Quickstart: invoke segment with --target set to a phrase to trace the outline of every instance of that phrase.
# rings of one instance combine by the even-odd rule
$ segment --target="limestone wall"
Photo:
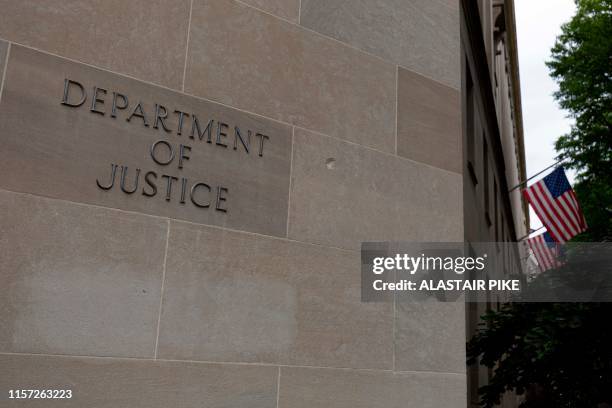
[[[452,304],[361,303],[360,298],[360,242],[371,240],[463,241],[461,161],[459,3],[446,0],[373,1],[309,0],[140,0],[128,1],[24,0],[0,2],[0,67],[2,74],[0,113],[0,406],[39,406],[39,402],[8,400],[8,389],[50,388],[73,389],[73,399],[46,402],[51,407],[465,407],[464,306]]]

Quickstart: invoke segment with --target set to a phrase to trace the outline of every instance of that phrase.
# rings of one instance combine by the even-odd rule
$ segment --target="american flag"
[[[587,229],[587,224],[578,202],[576,195],[571,187],[562,167],[559,167],[541,180],[527,188],[523,190],[524,195],[533,208],[535,212],[546,228],[553,240],[560,243],[564,243]]]
[[[561,248],[562,244],[559,244],[554,241],[548,232],[547,232],[531,238],[527,241],[529,246],[533,252],[537,261],[541,271],[543,272],[547,270],[561,266],[563,262],[558,258],[561,254]]]

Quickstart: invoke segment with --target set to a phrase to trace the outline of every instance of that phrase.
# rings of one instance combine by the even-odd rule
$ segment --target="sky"
[[[554,142],[559,136],[568,132],[572,122],[558,106],[552,95],[558,87],[551,77],[545,63],[550,57],[550,50],[554,44],[556,38],[561,32],[561,25],[571,19],[576,10],[574,0],[515,0],[515,5],[522,104],[523,121],[526,155],[527,175],[531,176],[555,162]],[[542,225],[531,209],[531,228],[537,228]],[[568,173],[568,178],[573,182],[573,174]]]

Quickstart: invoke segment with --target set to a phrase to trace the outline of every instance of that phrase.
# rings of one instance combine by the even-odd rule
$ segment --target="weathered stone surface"
[[[171,226],[166,270],[158,354],[159,358],[235,362],[256,362],[320,366],[386,368],[392,368],[392,303],[360,303],[360,257],[358,252],[340,250],[241,233],[231,232],[189,224],[173,222]]]
[[[5,39],[128,75],[176,89],[181,89],[185,57],[190,0],[161,0],[153,2],[146,0],[125,1],[121,0],[109,0],[93,2],[85,2],[77,0],[24,0],[18,1],[0,0],[0,37]]]
[[[154,355],[167,228],[167,222],[150,217],[4,191],[0,190],[0,316],[0,352],[16,352],[135,357],[150,357]],[[4,364],[0,371],[6,373]]]
[[[460,85],[460,57],[459,0],[378,0],[356,1],[332,0],[302,0],[300,21],[302,25],[412,70],[458,89]]]
[[[395,152],[396,70],[395,66],[307,30],[233,1],[221,0],[194,0],[185,86],[187,92],[310,129],[389,152]]]
[[[121,359],[4,355],[0,354],[0,386],[4,391],[0,396],[0,404],[4,407],[17,407],[104,408],[119,407],[142,408],[166,408],[171,407],[192,408],[224,408],[228,407],[245,408],[276,408],[278,367],[167,362]],[[8,400],[8,389],[72,389],[72,399],[42,400]]]
[[[461,175],[452,173],[408,160],[305,131],[296,129],[294,137],[294,150],[290,205],[289,238],[314,243],[358,250],[362,241],[461,241],[463,237]]]
[[[7,54],[8,54],[9,43],[5,41],[0,40],[0,89],[2,89],[2,83],[4,74],[4,70],[6,63]],[[0,95],[0,102],[1,100],[1,93]]]
[[[242,0],[242,2],[277,16],[293,22],[298,22],[299,12],[299,6],[300,0]]]
[[[343,408],[364,408],[379,407],[402,408],[464,408],[466,399],[465,375],[428,373],[398,373],[364,370],[351,370],[281,367],[279,407],[288,408],[322,408],[326,407]]]
[[[395,369],[399,371],[427,371],[461,373],[465,374],[466,369],[465,340],[465,304],[461,302],[444,303],[435,301],[427,302],[412,302],[399,300],[396,304],[395,343]]]
[[[461,100],[459,91],[436,82],[407,70],[399,68],[398,77],[398,122],[397,153],[402,156],[437,167],[447,170],[461,173],[462,168]]]
[[[180,94],[19,46],[12,45],[0,111],[0,139],[4,147],[0,151],[0,173],[11,175],[0,180],[0,187],[10,190],[99,205],[274,235],[286,235],[286,225],[291,147],[291,127],[212,103]],[[87,99],[81,107],[62,105],[65,78],[81,83],[87,92]],[[115,110],[116,117],[112,117],[114,91],[127,96],[129,108]],[[69,84],[68,103],[77,104],[81,95],[78,85]],[[170,131],[163,130],[162,122],[154,118],[157,103],[169,113],[164,123]],[[105,103],[96,103],[95,110],[105,114],[90,111],[95,86],[105,89],[97,94]],[[248,155],[240,139],[235,137],[236,126],[247,144],[248,132],[252,132]],[[162,165],[155,162],[150,151],[154,145],[156,159],[162,164],[170,157],[169,146],[173,148],[174,158],[170,164]],[[110,185],[112,163],[116,166],[115,183],[110,190],[101,189]],[[194,113],[198,118],[200,131],[204,132],[200,141],[197,128],[192,134]],[[179,114],[175,110],[184,112],[182,133],[178,135]],[[214,120],[209,144],[205,129],[210,120]],[[135,109],[141,101],[145,118],[137,116],[141,111]],[[182,151],[190,159],[181,159],[181,145],[189,146]],[[117,95],[116,106],[123,106],[123,100]],[[136,169],[141,169],[135,191]],[[124,171],[125,177],[124,189],[119,185]],[[148,182],[156,184],[156,195],[150,196],[154,190]],[[168,183],[172,183],[168,201]],[[218,135],[218,128],[228,136]],[[187,180],[183,196],[183,179]],[[193,187],[199,182],[209,185]],[[204,209],[197,205],[210,205]]]

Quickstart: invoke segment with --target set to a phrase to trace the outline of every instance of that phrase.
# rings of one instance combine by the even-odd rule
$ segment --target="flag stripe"
[[[583,212],[582,212],[577,198],[568,180],[562,167],[558,167],[544,178],[523,190],[526,199],[532,207],[539,218],[547,229],[549,235],[544,236],[545,241],[554,241],[562,243],[585,231],[587,227]]]
[[[542,272],[552,268],[554,264],[554,259],[543,237],[544,234],[531,238],[528,242],[535,256],[539,266]]]
[[[569,239],[579,233],[578,230],[574,229],[571,223],[567,220],[561,207],[559,203],[561,196],[557,197],[557,199],[553,198],[549,190],[547,189],[543,189],[542,193],[556,215],[562,224],[565,235]]]
[[[560,206],[557,204],[558,200],[555,200],[550,193],[550,191],[542,185],[539,185],[540,193],[544,199],[550,210],[557,221],[567,239],[571,239],[571,237],[577,235],[578,231],[575,231],[567,221],[563,215]]]
[[[580,223],[577,216],[576,211],[572,205],[569,201],[569,194],[565,193],[557,200],[559,203],[559,208],[563,213],[568,222],[572,227],[576,234],[580,234],[581,230]]]
[[[581,228],[581,232],[584,232],[587,228],[586,221],[582,212],[576,196],[573,190],[566,193],[566,198],[570,203],[575,212],[575,216]]]
[[[542,247],[542,241],[541,236],[539,236],[534,239],[534,245],[533,247],[534,253],[538,262],[541,266],[542,271],[546,270],[550,268],[549,262],[545,252]]]
[[[566,193],[559,197],[559,202],[560,206],[569,222],[572,225],[574,230],[578,233],[581,231],[581,226],[574,207],[571,202],[570,196]]]
[[[540,240],[540,245],[542,253],[547,260],[547,269],[553,268],[555,264],[555,259],[554,255],[549,247],[542,234]]]
[[[583,217],[575,199],[575,198],[571,193],[566,196],[566,200],[569,202],[572,209],[574,213],[574,217],[576,218],[578,223],[579,223],[581,231],[584,231],[586,228]]]
[[[570,193],[567,197],[568,201],[569,202],[574,213],[578,214],[578,209],[576,205],[575,197]]]
[[[584,230],[585,232],[588,227],[586,220],[584,217],[584,214],[581,209],[579,202],[575,193],[574,190],[570,190],[570,195],[571,197],[580,219],[583,227],[583,232]]]
[[[535,184],[533,189],[535,198],[539,204],[540,212],[545,215],[548,220],[549,224],[554,225],[554,230],[556,234],[556,240],[560,242],[564,242],[566,238],[562,227],[557,220],[555,216],[549,208],[544,199],[539,188],[542,182]]]
[[[543,272],[547,270],[561,266],[563,263],[558,258],[559,243],[552,244],[545,239],[546,233],[544,233],[532,238],[528,239],[528,244],[534,255],[541,271]]]
[[[576,203],[574,200],[574,196],[573,198],[571,194],[565,193],[562,198],[568,203],[574,215],[574,218],[580,227],[581,232],[583,230],[584,226],[582,222],[582,215],[580,214],[580,210],[576,207]]]
[[[525,195],[532,206],[534,210],[542,222],[547,228],[551,235],[554,239],[558,240],[559,234],[557,230],[555,225],[550,221],[546,213],[541,208],[539,201],[536,200],[534,192],[532,188],[527,188],[529,189],[524,190]]]
[[[565,242],[566,238],[562,228],[554,215],[546,203],[541,193],[539,188],[542,183],[541,181],[531,186],[532,195],[537,204],[534,208],[539,216],[546,225],[554,239],[560,242]]]

